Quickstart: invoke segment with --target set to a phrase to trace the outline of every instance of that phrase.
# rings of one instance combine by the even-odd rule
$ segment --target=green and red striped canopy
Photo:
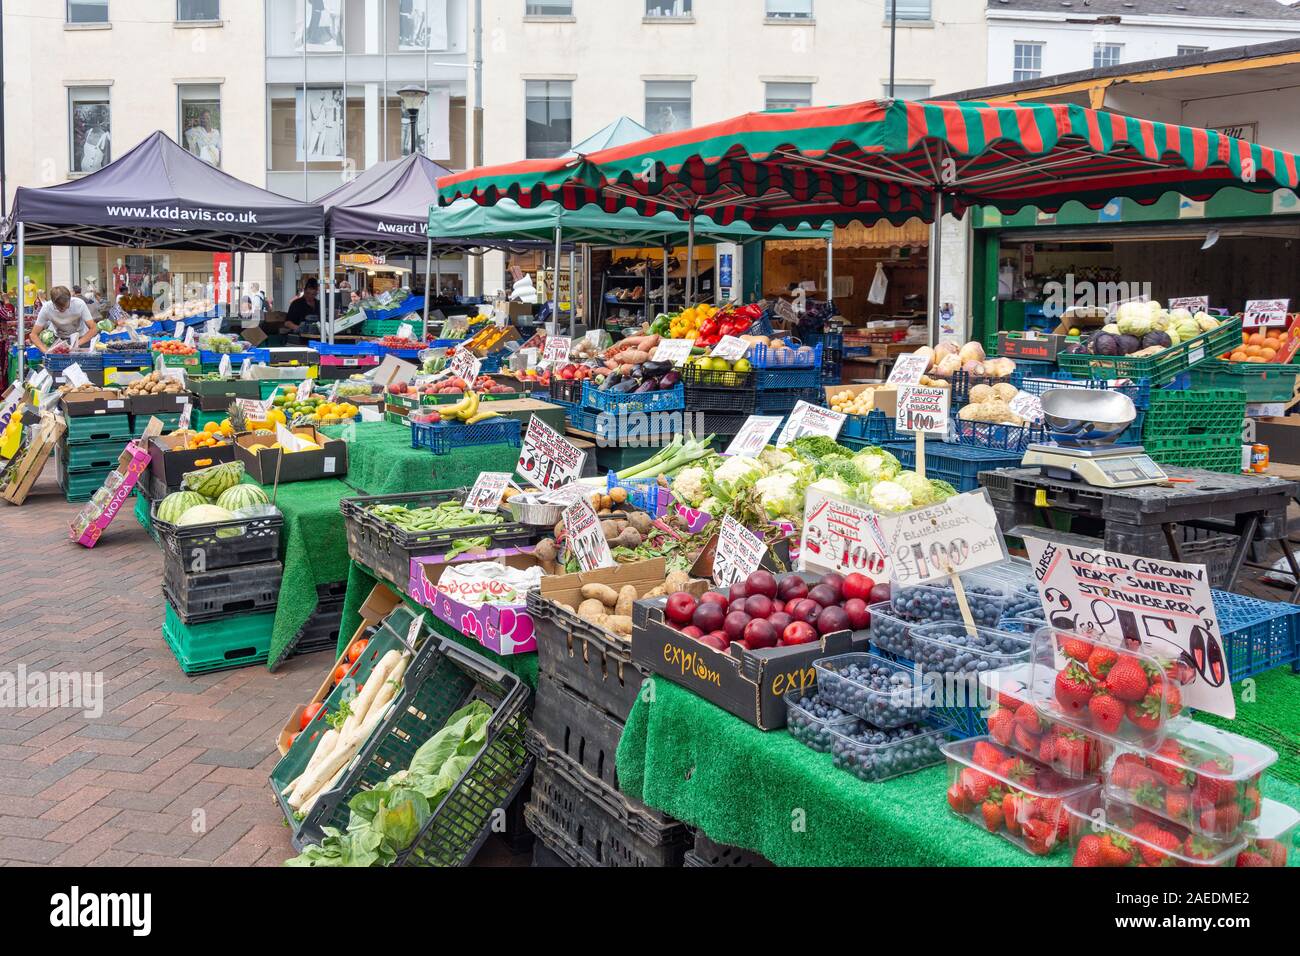
[[[648,217],[669,210],[683,219],[706,214],[721,226],[740,221],[758,229],[886,220],[898,224],[916,217],[931,223],[940,196],[944,211],[960,215],[968,206],[987,205],[1009,214],[1029,205],[1053,213],[1071,199],[1095,209],[1120,196],[1149,205],[1170,191],[1201,201],[1229,185],[1259,193],[1298,186],[1297,156],[1203,129],[1166,124],[1065,104],[1010,105],[972,102],[879,100],[841,106],[753,113],[689,130],[659,135],[586,155],[473,169],[439,179],[439,201],[443,206],[465,197],[487,206],[507,197],[527,208],[554,201],[571,210],[594,204],[610,212],[629,207]]]

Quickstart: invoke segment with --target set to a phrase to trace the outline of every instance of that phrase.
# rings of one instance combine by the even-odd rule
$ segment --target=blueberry
[[[787,726],[791,736],[815,751],[825,752],[830,750],[833,737],[832,726],[842,729],[856,729],[859,722],[828,702],[821,695],[811,696],[804,695],[794,702],[796,706],[788,708]]]
[[[878,781],[940,762],[942,757],[938,747],[938,736],[930,733],[930,728],[920,725],[907,725],[886,730],[878,728],[864,727],[853,733],[842,733],[835,736],[832,751],[834,765],[850,772],[864,781]]]

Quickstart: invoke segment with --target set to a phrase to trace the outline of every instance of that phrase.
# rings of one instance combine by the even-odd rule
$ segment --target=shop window
[[[573,5],[572,0],[527,0],[525,7],[525,16],[556,17],[573,17]]]
[[[526,158],[553,158],[561,155],[572,146],[572,81],[531,80],[526,82],[525,98],[526,146]]]
[[[1043,42],[1015,42],[1014,47],[1013,80],[1016,82],[1040,78],[1042,74],[1043,50]]]
[[[894,83],[894,99],[913,101],[928,99],[931,94],[931,84],[904,83]],[[884,83],[883,88],[883,95],[888,96],[888,83]]]
[[[687,129],[691,127],[691,81],[646,81],[645,106],[646,127],[656,134]]]
[[[213,84],[179,85],[179,141],[189,152],[213,166],[221,167],[222,137],[220,86]]]
[[[931,20],[931,0],[885,0],[885,20],[889,21],[893,14],[893,7],[897,7],[897,20],[927,21]]]
[[[1093,69],[1114,66],[1120,64],[1122,52],[1122,44],[1095,43],[1093,54]]]
[[[177,20],[182,22],[189,21],[218,21],[220,17],[220,0],[177,0]]]
[[[808,82],[767,82],[765,86],[765,110],[773,110],[792,109],[810,106],[812,102],[812,94],[813,84]]]
[[[108,0],[67,0],[66,9],[66,21],[73,24],[94,23],[109,23],[108,6]]]
[[[646,0],[645,16],[650,17],[667,17],[684,18],[692,16],[692,0]]]
[[[111,116],[108,87],[75,87],[69,89],[69,116],[70,170],[75,173],[88,173],[96,171],[111,162]]]
[[[770,19],[782,19],[809,20],[813,18],[813,0],[766,0],[766,16]]]
[[[1190,56],[1208,52],[1208,47],[1204,46],[1195,46],[1179,45],[1177,48],[1177,56]]]
[[[399,0],[398,11],[398,51],[445,50],[449,49],[447,6],[445,0]]]

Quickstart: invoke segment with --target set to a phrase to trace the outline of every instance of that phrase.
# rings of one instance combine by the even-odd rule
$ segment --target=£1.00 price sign
[[[516,469],[526,482],[547,489],[553,489],[572,481],[581,475],[586,459],[586,452],[577,448],[535,415],[531,418],[522,442],[521,454]]]
[[[1005,543],[986,489],[952,497],[942,503],[894,515],[880,515],[880,523],[892,562],[894,584],[901,586],[918,585],[1000,562],[1006,558]]]
[[[949,398],[949,389],[915,385],[899,387],[898,394],[895,427],[896,431],[919,432],[934,434],[946,434],[948,426]]]

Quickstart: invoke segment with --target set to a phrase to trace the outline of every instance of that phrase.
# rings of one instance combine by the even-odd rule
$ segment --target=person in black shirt
[[[305,281],[303,293],[291,301],[288,308],[285,324],[285,331],[302,335],[319,329],[321,317],[321,304],[318,297],[319,287],[317,279],[309,278]],[[314,327],[304,331],[304,327],[309,325]]]

